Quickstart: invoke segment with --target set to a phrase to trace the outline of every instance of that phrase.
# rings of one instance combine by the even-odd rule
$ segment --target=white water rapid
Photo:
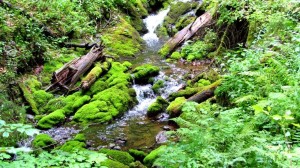
[[[147,27],[148,33],[146,34],[142,37],[145,41],[149,47],[151,47],[155,46],[159,42],[159,38],[158,37],[155,33],[155,29],[156,30],[158,26],[162,24],[165,17],[168,13],[170,9],[171,8],[167,8],[167,9],[161,11],[157,14],[155,15],[153,14],[144,19],[143,21]]]

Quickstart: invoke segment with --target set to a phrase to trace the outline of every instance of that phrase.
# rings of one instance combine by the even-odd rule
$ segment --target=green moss
[[[32,76],[29,76],[27,80],[25,80],[24,84],[29,90],[29,91],[33,93],[34,92],[41,89],[42,85],[41,82],[38,81],[36,76],[30,75]]]
[[[100,63],[96,63],[96,64],[88,74],[82,79],[82,83],[90,81],[93,79],[94,79],[94,80],[100,76],[103,71],[103,69],[101,67]]]
[[[94,101],[93,101],[81,107],[75,114],[73,118],[74,121],[86,123],[89,122],[99,122],[101,123],[109,121],[112,119],[112,115],[108,112],[109,108],[106,102],[105,101],[101,101],[98,100]]]
[[[124,164],[114,160],[108,159],[104,160],[106,161],[101,162],[101,166],[106,166],[108,168],[129,168],[129,166],[125,165]]]
[[[56,144],[56,141],[51,138],[48,134],[39,134],[39,136],[38,134],[32,142],[32,146],[35,148],[50,149],[51,147],[52,146]]]
[[[76,109],[75,110],[81,107],[82,106],[91,99],[90,96],[84,95],[86,96],[81,97],[76,100],[75,101],[72,106],[72,109]]]
[[[135,160],[143,161],[143,160],[147,155],[148,154],[144,152],[139,150],[133,149],[129,149],[129,154],[135,158]]]
[[[160,37],[168,37],[168,33],[167,28],[162,25],[155,31],[159,38]]]
[[[143,162],[147,167],[151,167],[154,162],[160,155],[164,153],[164,151],[166,148],[166,146],[162,145],[164,146],[161,146],[158,148],[152,151],[144,158]]]
[[[85,135],[80,133],[81,134],[77,134],[74,138],[75,141],[84,142],[86,142],[86,139]]]
[[[144,82],[144,83],[148,81],[150,77],[151,77],[155,76],[159,74],[159,69],[160,71],[159,67],[154,66],[150,64],[144,64],[144,65],[137,67],[133,70],[133,78],[136,80],[134,81],[138,83],[140,82]]]
[[[33,96],[26,86],[22,83],[20,83],[19,86],[23,93],[23,95],[25,99],[28,103],[30,105],[32,112],[36,115],[40,114],[39,113],[36,102],[34,100]]]
[[[119,23],[118,23],[116,27],[111,28],[107,30],[101,38],[103,42],[106,47],[104,52],[109,55],[111,55],[115,57],[123,57],[128,56],[132,57],[133,56],[142,49],[141,42],[142,44],[142,40],[139,34],[128,22],[121,18]]]
[[[177,114],[180,110],[182,106],[186,101],[186,98],[182,97],[180,97],[176,98],[173,102],[172,101],[169,105],[166,110],[170,115],[171,117],[178,116],[178,114]]]
[[[43,129],[47,129],[51,128],[56,125],[63,122],[65,119],[64,111],[65,113],[65,111],[61,109],[60,109],[58,110],[57,110],[44,117],[40,120],[39,121],[37,125],[39,128]]]
[[[153,89],[154,93],[158,93],[160,88],[162,88],[164,85],[164,81],[163,80],[158,80],[152,87],[152,91]]]
[[[134,162],[134,158],[128,153],[123,151],[114,150],[106,149],[103,148],[98,152],[106,154],[108,157],[112,159],[122,163],[126,165],[128,165],[133,162]]]
[[[178,60],[182,58],[182,54],[181,56],[180,52],[173,52],[170,58],[173,59]]]
[[[168,98],[168,100],[172,101],[176,99],[178,97],[183,97],[188,98],[200,91],[203,89],[201,87],[191,88],[189,87],[183,90],[178,91],[170,94]]]
[[[201,79],[197,82],[197,86],[200,87],[206,86],[211,84],[212,83],[208,80],[204,79]]]
[[[71,141],[68,141],[60,147],[57,149],[62,150],[67,152],[71,152],[79,150],[85,150],[86,144],[83,142],[78,141],[74,140],[69,140]]]
[[[196,18],[197,17],[191,16],[182,16],[184,17],[180,17],[178,22],[176,22],[175,26],[177,30],[180,30],[184,28],[194,21]]]
[[[104,79],[98,79],[91,87],[89,91],[91,92],[91,95],[95,94],[104,90],[108,88],[108,86],[105,81],[102,80]]]
[[[126,61],[122,63],[122,66],[127,67],[125,68],[130,69],[132,67],[132,63],[131,63],[127,61]]]
[[[40,109],[44,107],[48,102],[48,101],[54,97],[52,94],[45,92],[47,91],[42,90],[38,90],[34,92],[33,95],[33,99],[34,99],[36,103],[38,108]],[[41,111],[43,110],[38,110]]]
[[[159,114],[160,113],[162,113],[169,103],[161,97],[159,96],[154,103],[151,104],[147,110],[147,116],[152,117],[153,117]]]
[[[167,44],[165,44],[158,52],[158,54],[165,58],[166,57],[168,56],[171,51],[171,47]]]

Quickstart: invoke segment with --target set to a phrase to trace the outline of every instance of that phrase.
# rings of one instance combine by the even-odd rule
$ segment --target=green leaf
[[[5,138],[9,137],[9,132],[5,132],[1,135]]]
[[[35,134],[39,134],[39,130],[37,129],[28,129],[25,131],[26,135],[31,136],[33,136]]]
[[[282,119],[282,116],[278,115],[273,115],[272,118],[277,121]]]

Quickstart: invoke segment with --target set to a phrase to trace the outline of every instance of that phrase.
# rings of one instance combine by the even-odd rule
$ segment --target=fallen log
[[[61,68],[54,72],[52,78],[52,84],[45,90],[51,90],[57,87],[66,89],[68,91],[72,91],[75,84],[78,80],[86,71],[90,69],[90,68],[96,60],[98,60],[102,57],[104,58],[102,54],[103,48],[102,46],[98,47],[94,46],[87,54],[79,58],[77,58],[67,63]]]
[[[161,55],[165,57],[169,55],[173,50],[183,42],[191,38],[200,28],[204,27],[210,23],[212,19],[212,15],[207,12],[202,15],[198,17],[195,21],[184,28],[177,33],[176,32],[175,36],[168,40],[160,50],[159,52],[160,54]]]
[[[183,97],[180,97],[176,99],[175,100],[175,103],[172,103],[171,101],[169,108],[168,106],[167,110],[170,115],[170,117],[177,117],[181,114],[181,110],[184,103],[188,101],[193,101],[199,103],[201,103],[205,101],[214,96],[214,92],[217,87],[221,84],[221,79],[215,82],[210,85],[206,86],[200,91],[189,98],[188,99],[184,99]],[[177,101],[181,100],[182,99],[182,100],[180,103],[176,102]]]
[[[86,90],[90,88],[91,86],[96,80],[99,76],[110,69],[111,63],[109,62],[105,62],[101,64],[99,63],[97,63],[93,69],[87,74],[85,78],[84,77],[81,83],[81,88],[84,90]]]

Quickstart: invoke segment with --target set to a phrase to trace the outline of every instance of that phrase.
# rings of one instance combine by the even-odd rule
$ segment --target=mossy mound
[[[129,154],[135,158],[135,160],[143,161],[143,160],[147,155],[148,154],[144,152],[139,150],[133,149],[129,149]]]
[[[170,57],[171,59],[178,60],[182,58],[182,56],[180,52],[173,52],[171,56]]]
[[[178,116],[178,114],[176,113],[180,112],[180,110],[182,106],[186,101],[186,98],[182,97],[180,97],[176,98],[173,102],[172,101],[169,105],[166,110],[169,114],[171,118],[172,117]]]
[[[128,166],[131,168],[148,168],[139,161],[137,161],[132,163]]]
[[[42,90],[38,90],[34,92],[33,93],[33,99],[34,99],[39,110],[39,111],[43,111],[40,109],[43,108],[48,102],[48,101],[54,97],[52,94],[45,92],[47,91]]]
[[[64,121],[66,116],[64,115],[65,111],[62,109],[58,109],[60,110],[57,110],[44,117],[40,120],[39,121],[37,125],[39,128],[44,129],[49,129],[56,125],[58,125],[58,124],[63,122]]]
[[[106,166],[108,168],[128,168],[130,167],[120,162],[114,160],[108,159],[104,160],[106,161],[101,162],[101,166]]]
[[[118,24],[114,27],[108,29],[101,38],[103,42],[106,47],[104,52],[109,55],[111,55],[115,57],[131,57],[133,56],[142,49],[141,43],[143,43],[143,42],[139,34],[136,30],[136,29],[131,26],[125,19],[121,18],[120,18]]]
[[[198,92],[202,90],[202,87],[190,88],[192,87],[187,87],[186,89],[175,92],[170,94],[168,98],[169,101],[173,101],[174,100],[178,97],[183,97],[188,98],[192,96]]]
[[[164,146],[161,146],[158,148],[152,151],[144,158],[143,162],[147,167],[151,167],[155,160],[163,153],[166,148],[166,146],[162,145]]]
[[[153,117],[159,114],[160,113],[162,113],[168,105],[169,104],[166,100],[159,96],[154,103],[151,104],[147,110],[147,116],[152,117]]]
[[[153,89],[154,93],[157,93],[155,94],[159,93],[159,91],[164,85],[164,81],[162,80],[158,80],[157,83],[156,81],[152,87],[152,91]]]
[[[138,67],[136,67],[133,71],[133,77],[136,83],[147,83],[149,79],[150,78],[159,74],[159,69],[160,71],[159,67],[149,64],[145,64],[143,65],[142,65]]]
[[[35,148],[50,149],[56,144],[56,141],[53,139],[47,134],[39,134],[39,136],[38,134],[32,142],[32,146]]]
[[[125,62],[122,64],[118,62],[113,62],[110,70],[91,87],[93,89],[92,93],[95,93],[93,97],[89,103],[85,105],[78,109],[73,118],[74,121],[83,123],[83,124],[91,122],[98,122],[102,123],[111,121],[115,117],[128,110],[135,102],[133,90],[129,88],[131,84],[132,79],[130,74],[125,72],[132,66],[129,62]],[[100,85],[102,88],[95,88]],[[101,91],[96,93],[96,90]],[[105,89],[103,91],[103,85]]]
[[[106,155],[114,160],[115,160],[122,163],[126,165],[128,165],[133,162],[134,162],[134,158],[128,153],[123,151],[113,150],[103,148],[98,152],[102,153],[106,154]]]
[[[83,142],[75,140],[70,140],[66,142],[66,143],[56,149],[62,150],[67,152],[71,152],[81,150],[85,150],[86,144]]]
[[[77,134],[74,138],[75,141],[84,142],[86,142],[86,139],[85,135],[80,133],[81,134]]]

